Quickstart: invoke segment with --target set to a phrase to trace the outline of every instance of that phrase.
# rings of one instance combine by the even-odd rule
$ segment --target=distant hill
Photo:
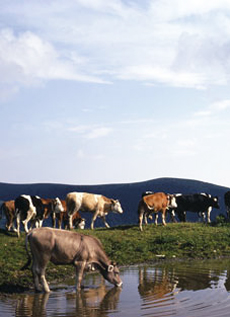
[[[223,200],[224,194],[229,188],[195,180],[172,178],[159,178],[141,182],[132,183],[99,185],[74,185],[41,183],[35,184],[18,184],[0,183],[0,202],[16,198],[18,195],[22,194],[37,195],[44,198],[51,198],[58,197],[62,199],[65,199],[67,193],[74,191],[86,192],[102,194],[110,198],[114,198],[119,199],[124,211],[124,215],[111,214],[107,216],[108,223],[112,226],[127,224],[137,224],[138,219],[137,214],[137,207],[143,191],[150,190],[156,192],[161,191],[169,193],[182,193],[184,194],[206,192],[219,197],[221,208],[220,210],[214,209],[210,218],[214,220],[216,216],[221,213],[225,213],[224,201]],[[193,221],[197,221],[197,216],[191,213],[188,213],[188,220]],[[85,213],[83,217],[87,219],[87,224],[89,225],[91,217],[92,216]],[[96,221],[96,226],[104,226],[100,219]]]

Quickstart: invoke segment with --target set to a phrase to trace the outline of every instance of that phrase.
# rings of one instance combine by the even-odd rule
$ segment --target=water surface
[[[40,317],[47,316],[57,317],[66,316],[72,317],[73,316],[90,317],[119,316],[123,317],[130,316],[154,316],[161,317],[165,316],[186,317],[199,317],[203,316],[207,317],[225,317],[230,316],[230,260],[216,260],[214,261],[203,261],[160,263],[153,265],[144,265],[127,267],[121,269],[121,274],[124,284],[122,288],[116,288],[104,281],[100,275],[96,274],[87,275],[84,281],[85,288],[79,292],[75,292],[73,281],[65,283],[61,285],[50,285],[52,292],[49,294],[36,294],[32,291],[26,293],[0,296],[0,316],[10,317],[13,316],[23,317],[28,316],[36,316]]]

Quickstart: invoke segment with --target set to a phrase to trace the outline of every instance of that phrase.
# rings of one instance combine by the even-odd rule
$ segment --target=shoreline
[[[138,226],[134,225],[114,227],[109,229],[102,228],[98,228],[93,231],[89,229],[78,231],[85,234],[95,236],[101,241],[106,252],[110,259],[117,262],[121,268],[133,265],[153,265],[160,262],[165,263],[169,262],[217,259],[224,259],[230,258],[230,223],[217,223],[209,225],[200,223],[178,223],[172,224],[170,223],[165,227],[161,225],[156,226],[152,224],[145,226],[143,232],[140,232]],[[25,248],[25,233],[18,239],[13,232],[8,233],[4,230],[0,228],[0,278],[1,282],[0,287],[0,294],[7,294],[20,293],[33,290],[33,282],[31,270],[21,271],[20,268],[26,263],[27,259]],[[50,283],[57,282],[62,282],[67,277],[75,275],[74,269],[72,265],[67,266],[57,265],[50,263],[47,268],[46,273],[47,279]]]

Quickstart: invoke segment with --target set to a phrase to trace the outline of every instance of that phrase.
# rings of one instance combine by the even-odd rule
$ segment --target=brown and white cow
[[[94,229],[94,223],[97,217],[101,217],[103,220],[106,227],[109,228],[109,226],[106,221],[105,216],[110,212],[119,213],[119,214],[123,213],[123,210],[119,201],[119,200],[110,199],[102,195],[96,194],[77,192],[72,192],[67,194],[66,201],[67,211],[69,218],[69,228],[72,229],[72,218],[74,214],[79,211],[85,212],[89,212],[93,213],[91,225],[91,229]]]
[[[32,271],[36,290],[41,291],[40,283],[44,292],[51,292],[45,277],[45,271],[49,261],[57,265],[60,264],[71,264],[75,266],[76,270],[76,289],[80,291],[84,271],[90,270],[93,268],[98,270],[104,278],[114,285],[120,287],[122,283],[117,266],[109,260],[99,240],[94,237],[81,234],[76,232],[44,227],[34,229],[26,236],[26,248],[28,256],[28,260],[22,269],[26,269],[30,265],[31,257],[28,248],[28,242],[29,242],[33,260]]]
[[[53,219],[53,213],[54,215],[63,213],[65,210],[64,206],[63,205],[63,201],[62,201],[57,197],[53,199],[49,198],[43,199],[45,198],[41,198],[44,208],[44,212],[41,216],[40,219],[41,223],[39,227],[43,226],[42,225],[43,220],[48,218],[50,215]]]
[[[66,201],[64,200],[60,200],[61,203],[63,207],[63,212],[57,211],[54,207],[51,213],[52,221],[52,227],[55,228],[56,226],[56,218],[58,222],[58,228],[61,229],[62,227],[62,222],[65,229],[67,229],[68,225],[68,216],[66,208]],[[80,229],[84,229],[85,227],[85,219],[83,218],[81,218],[81,215],[77,211],[73,216],[72,220],[73,226],[74,227]]]
[[[166,210],[169,208],[176,208],[177,206],[176,201],[174,195],[166,194],[162,192],[152,194],[143,196],[139,203],[138,208],[139,223],[139,227],[141,231],[143,230],[142,226],[143,218],[143,216],[145,220],[145,224],[147,224],[147,218],[151,213],[155,213],[162,212],[162,220],[164,227],[166,224],[165,220],[166,214]]]
[[[16,231],[16,229],[14,225],[15,215],[15,211],[14,200],[4,202],[1,206],[1,213],[4,213],[6,218],[6,228],[9,232],[13,226],[13,230]]]
[[[20,224],[21,220],[27,234],[29,231],[28,227],[28,223],[31,222],[31,229],[35,225],[37,227],[41,227],[43,222],[50,214],[53,209],[60,212],[63,211],[63,207],[61,203],[59,198],[51,199],[44,199],[37,196],[21,195],[15,199],[15,211],[17,223],[17,233],[20,237]]]

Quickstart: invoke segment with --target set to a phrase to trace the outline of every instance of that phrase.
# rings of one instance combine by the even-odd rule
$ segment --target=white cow
[[[119,201],[117,200],[111,199],[99,194],[94,194],[82,192],[72,192],[67,194],[66,200],[66,204],[69,221],[69,227],[71,230],[73,226],[72,223],[72,218],[75,213],[79,211],[85,212],[89,212],[93,213],[93,216],[91,224],[91,229],[94,229],[94,223],[97,217],[101,217],[103,220],[106,227],[109,228],[109,226],[106,221],[105,216],[110,212],[122,214],[123,210]]]

